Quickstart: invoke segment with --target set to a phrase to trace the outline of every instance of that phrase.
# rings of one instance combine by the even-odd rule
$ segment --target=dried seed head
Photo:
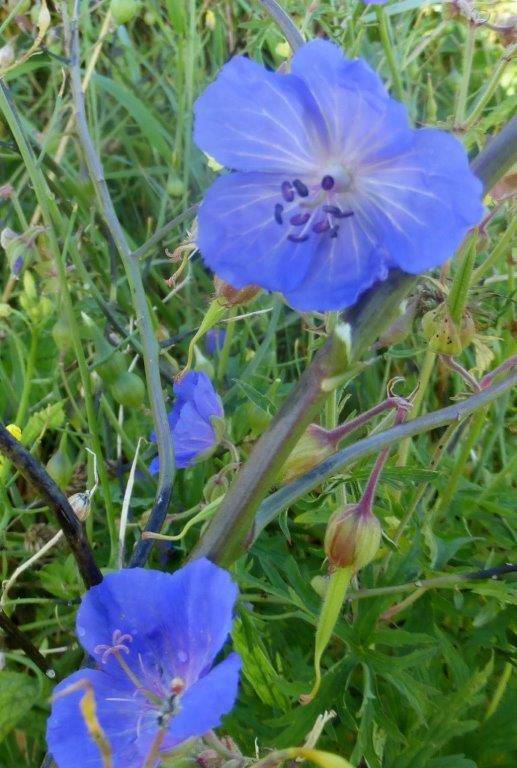
[[[214,277],[214,284],[216,296],[222,304],[229,307],[239,305],[243,305],[252,301],[261,289],[256,285],[248,285],[241,289],[234,288],[234,287],[217,277]]]
[[[89,515],[91,504],[91,495],[89,491],[77,493],[69,497],[68,500],[74,512],[80,521],[84,522]]]

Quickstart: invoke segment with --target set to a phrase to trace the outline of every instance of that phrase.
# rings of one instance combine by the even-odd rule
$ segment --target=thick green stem
[[[287,507],[314,489],[322,485],[327,479],[340,473],[351,464],[370,455],[375,454],[387,447],[397,443],[404,439],[415,436],[452,423],[460,424],[461,420],[508,392],[517,384],[517,374],[514,373],[504,380],[460,402],[376,434],[345,447],[301,477],[282,487],[266,499],[260,507],[256,517],[254,538]]]
[[[346,341],[336,333],[320,349],[266,432],[261,436],[248,460],[230,489],[222,505],[206,529],[191,557],[206,556],[222,565],[229,565],[245,551],[251,537],[254,517],[259,505],[277,478],[279,469],[306,428],[319,413],[330,391],[325,388],[326,381],[350,370],[350,362],[357,360],[394,316],[401,301],[415,279],[398,271],[393,271],[389,282],[382,283],[364,295],[360,302],[343,316],[337,330],[351,337],[347,364]]]

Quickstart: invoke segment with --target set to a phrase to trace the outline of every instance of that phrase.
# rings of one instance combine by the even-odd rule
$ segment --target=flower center
[[[344,205],[343,193],[349,189],[352,178],[345,168],[340,165],[329,169],[318,182],[305,182],[300,179],[286,180],[281,183],[279,201],[274,204],[273,215],[276,223],[287,230],[286,237],[290,242],[297,243],[307,242],[312,235],[327,236],[332,239],[338,238],[341,222],[353,216],[353,212]]]

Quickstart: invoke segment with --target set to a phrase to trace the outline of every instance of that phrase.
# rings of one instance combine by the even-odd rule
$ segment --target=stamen
[[[170,688],[171,692],[176,696],[180,695],[184,692],[186,685],[184,680],[180,677],[176,677],[171,681]]]
[[[311,214],[308,212],[302,214],[300,213],[293,215],[290,219],[290,223],[295,226],[301,226],[307,223],[311,217]]]
[[[106,664],[109,657],[114,654],[118,654],[122,651],[127,654],[131,652],[126,644],[132,642],[133,638],[130,634],[121,632],[121,630],[117,629],[113,632],[112,639],[112,645],[100,644],[94,648],[94,653],[100,655],[102,664]]]
[[[283,224],[282,211],[283,213],[283,205],[279,203],[277,203],[274,208],[274,217],[276,222],[281,225]]]
[[[312,226],[312,230],[317,234],[320,234],[325,232],[329,230],[331,225],[330,224],[328,220],[329,219],[324,219],[317,222]]]
[[[324,190],[327,191],[331,190],[334,186],[335,182],[333,177],[329,175],[325,175],[321,181],[321,185]]]
[[[309,190],[307,186],[300,180],[296,178],[293,182],[293,185],[296,190],[296,191],[300,197],[307,197],[309,194]]]
[[[329,232],[329,236],[332,238],[337,238],[338,236],[339,227],[338,225],[334,225]]]
[[[283,197],[286,202],[292,202],[295,196],[292,185],[289,181],[284,181],[281,185],[281,192]]]
[[[337,218],[345,218],[349,217],[353,215],[353,211],[349,211],[345,212],[338,207],[333,205],[323,205],[322,208],[323,211]]]
[[[300,235],[300,236],[293,234],[289,234],[287,237],[288,240],[294,243],[301,243],[306,241],[310,238],[308,234]]]

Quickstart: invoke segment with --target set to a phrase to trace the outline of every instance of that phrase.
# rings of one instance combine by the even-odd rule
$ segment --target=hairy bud
[[[300,439],[282,467],[279,476],[281,483],[287,483],[304,474],[335,452],[336,448],[335,443],[328,431],[315,424],[311,424],[307,429]]]
[[[378,520],[368,507],[360,502],[354,505],[348,505],[343,509],[336,511],[329,520],[325,537],[325,552],[332,567],[337,568],[351,568],[355,571],[360,570],[373,560],[380,546],[381,534],[381,527]]]

